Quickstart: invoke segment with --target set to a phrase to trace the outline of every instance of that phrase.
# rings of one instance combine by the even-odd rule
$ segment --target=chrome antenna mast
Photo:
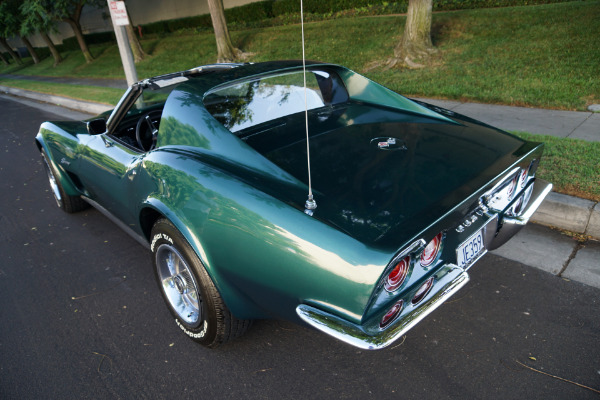
[[[308,178],[308,198],[305,203],[305,214],[312,216],[314,211],[317,207],[316,201],[314,200],[312,190],[310,155],[308,120],[307,90],[306,77],[305,47],[305,45],[303,15],[303,1],[300,0],[301,10],[301,21],[302,43],[302,57],[303,67],[304,89],[305,113],[305,124],[306,136],[307,156]]]

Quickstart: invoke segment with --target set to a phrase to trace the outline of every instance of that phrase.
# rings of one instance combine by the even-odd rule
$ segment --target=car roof
[[[302,60],[285,60],[283,61],[272,61],[256,63],[226,63],[212,64],[200,66],[190,69],[153,77],[138,82],[138,85],[145,87],[149,86],[162,87],[181,82],[192,80],[201,80],[204,84],[200,85],[206,90],[211,87],[230,82],[255,76],[280,72],[291,69],[296,70],[303,66]],[[315,61],[305,61],[306,67],[311,67],[317,65],[333,65]]]

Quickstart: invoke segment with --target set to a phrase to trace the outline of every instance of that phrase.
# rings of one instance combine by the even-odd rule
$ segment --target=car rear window
[[[204,105],[211,115],[232,132],[236,132],[263,123],[300,112],[305,111],[304,79],[302,71],[265,77],[217,88],[204,96]],[[306,72],[306,105],[309,110],[344,102],[348,100],[348,94],[340,78],[333,72],[311,70]]]

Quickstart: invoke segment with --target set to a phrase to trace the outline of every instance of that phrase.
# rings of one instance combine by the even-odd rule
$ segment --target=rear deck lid
[[[348,103],[309,111],[309,120],[312,184],[318,206],[314,216],[335,226],[361,241],[372,244],[392,245],[407,240],[487,183],[514,161],[513,153],[524,144],[522,140],[494,129],[465,120],[446,121],[412,113],[369,104]],[[306,144],[304,126],[304,113],[299,113],[238,133],[243,140],[281,168],[303,182],[307,182]],[[305,198],[298,198],[298,207],[302,207]]]

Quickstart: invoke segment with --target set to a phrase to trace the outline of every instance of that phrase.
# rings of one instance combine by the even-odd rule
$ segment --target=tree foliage
[[[38,32],[48,47],[54,59],[54,66],[58,65],[62,60],[62,57],[49,36],[48,33],[55,30],[55,22],[49,15],[42,2],[38,0],[24,0],[20,7],[22,18],[20,30],[22,35],[29,35]]]
[[[106,3],[101,0],[26,0],[30,8],[43,14],[43,19],[42,24],[49,26],[56,22],[61,21],[68,23],[72,29],[82,52],[87,62],[93,61],[93,57],[84,38],[80,22],[81,14],[83,7],[87,5],[98,8],[103,7]]]
[[[55,22],[51,17],[48,10],[45,6],[45,2],[38,0],[26,0],[21,4],[20,9],[22,16],[20,31],[24,34],[31,34],[36,32],[49,32],[55,29]]]
[[[55,19],[63,21],[70,25],[74,33],[84,57],[89,64],[94,59],[85,41],[80,23],[81,13],[84,6],[88,5],[96,8],[100,8],[106,4],[103,0],[36,0],[49,3],[51,14]]]
[[[25,36],[39,32],[55,59],[55,65],[60,62],[62,58],[48,35],[55,27],[56,22],[63,21],[70,25],[87,62],[91,62],[93,58],[85,41],[80,24],[81,12],[85,5],[100,8],[107,4],[102,0],[0,0],[0,42],[16,61],[17,56],[6,42],[6,38],[14,36],[20,36],[23,42],[27,47],[36,63],[38,60],[35,51]]]
[[[23,16],[21,13],[19,0],[4,0],[0,2],[0,36],[4,39],[15,36],[19,36],[31,55],[34,62],[36,65],[39,61],[37,54],[29,41],[21,32],[21,23]],[[21,61],[15,57],[14,52],[9,51],[12,57],[19,62]],[[4,40],[2,43],[4,47],[9,47]]]
[[[20,29],[20,20],[21,16],[17,1],[12,0],[4,0],[0,2],[0,36],[4,38],[8,38],[19,33]]]

